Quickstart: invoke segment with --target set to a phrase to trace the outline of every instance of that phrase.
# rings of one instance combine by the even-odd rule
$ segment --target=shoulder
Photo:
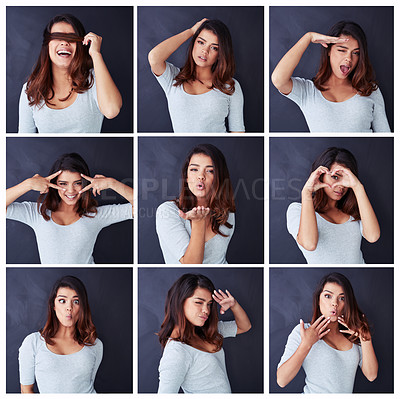
[[[21,348],[23,347],[26,348],[32,348],[33,350],[37,350],[36,349],[41,342],[44,342],[44,340],[39,332],[35,332],[26,336],[22,343]]]
[[[174,201],[167,201],[163,203],[157,208],[157,217],[165,217],[178,215],[179,216],[178,212],[179,208],[178,207]]]
[[[372,93],[367,97],[365,98],[369,98],[375,101],[381,101],[383,100],[383,96],[381,91],[378,86],[376,89],[377,90],[372,91]]]
[[[170,339],[167,343],[164,349],[163,356],[164,361],[169,360],[176,362],[184,362],[188,361],[191,357],[189,352],[190,348],[189,346],[181,342]]]
[[[301,203],[295,202],[294,202],[290,204],[287,209],[287,216],[290,216],[295,215],[301,212],[301,207],[302,207]]]
[[[87,347],[89,348],[100,354],[102,354],[103,350],[103,345],[102,341],[98,338],[97,337],[93,345]]]

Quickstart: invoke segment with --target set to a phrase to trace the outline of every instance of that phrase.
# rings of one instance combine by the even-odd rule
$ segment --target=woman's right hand
[[[305,330],[304,322],[301,318],[300,323],[300,329],[301,341],[307,348],[311,348],[313,345],[327,334],[329,333],[330,329],[327,329],[328,325],[330,321],[330,318],[326,318],[322,314],[317,320],[306,329]]]
[[[31,178],[29,180],[29,186],[31,190],[38,191],[42,194],[48,193],[50,187],[58,190],[62,190],[65,191],[65,189],[55,184],[51,183],[51,180],[55,178],[57,176],[63,171],[59,170],[58,172],[53,173],[53,174],[46,177],[43,177],[38,174],[36,174]]]
[[[191,29],[193,35],[195,34],[198,29],[202,24],[204,22],[208,20],[208,18],[204,18],[200,21],[199,21],[189,29]]]
[[[309,32],[311,42],[313,43],[320,44],[324,47],[327,48],[329,43],[330,44],[334,44],[347,42],[350,39],[346,38],[342,38],[324,35],[316,32]]]
[[[330,172],[328,168],[324,166],[319,166],[316,170],[312,172],[304,186],[303,188],[303,192],[304,190],[311,194],[317,191],[322,188],[326,187],[330,187],[329,184],[321,182],[320,179],[321,175],[326,174],[330,174]]]
[[[184,219],[187,220],[198,221],[206,219],[210,212],[210,208],[202,206],[198,206],[187,212],[186,213],[180,210],[179,211],[179,216]]]

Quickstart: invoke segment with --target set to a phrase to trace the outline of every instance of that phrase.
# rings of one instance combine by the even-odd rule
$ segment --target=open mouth
[[[61,57],[68,57],[72,55],[72,52],[68,50],[64,49],[62,49],[57,51],[57,55]]]
[[[202,56],[197,57],[203,62],[206,62],[207,60],[207,58]]]
[[[77,196],[77,194],[73,195],[69,195],[65,194],[65,197],[70,200],[74,200]]]
[[[205,187],[204,183],[198,183],[196,186],[197,189],[200,190],[204,190],[205,188]]]
[[[346,75],[350,72],[351,68],[349,65],[340,65],[340,69],[343,75]]]

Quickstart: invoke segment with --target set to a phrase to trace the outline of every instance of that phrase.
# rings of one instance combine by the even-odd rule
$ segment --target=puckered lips
[[[196,188],[201,191],[205,190],[205,184],[201,182],[200,182],[196,184]]]
[[[204,315],[200,315],[199,318],[205,322],[206,320],[207,322],[208,316]]]
[[[332,310],[330,313],[330,316],[336,316],[337,315],[337,311],[336,310]]]
[[[70,49],[63,47],[62,47],[57,50],[57,55],[63,58],[68,58],[72,56],[72,51]]]
[[[341,73],[345,76],[346,76],[350,73],[351,69],[351,65],[347,64],[342,64],[344,65],[340,65],[340,67]]]

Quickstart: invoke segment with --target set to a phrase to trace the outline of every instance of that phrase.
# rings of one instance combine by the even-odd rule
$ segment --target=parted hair
[[[312,165],[312,171],[314,171],[320,166],[324,166],[329,169],[335,163],[336,163],[350,169],[353,174],[358,177],[358,167],[356,159],[352,153],[348,149],[334,147],[330,147],[318,156]],[[336,202],[336,207],[346,214],[351,215],[356,220],[361,220],[357,200],[352,189],[349,188],[344,196],[340,200]],[[328,202],[328,198],[323,189],[320,189],[313,194],[313,202],[315,211],[319,213],[324,213]],[[322,182],[323,175],[321,175],[320,179]]]
[[[199,274],[183,274],[171,287],[168,292],[165,304],[165,316],[158,334],[160,343],[164,348],[170,338],[174,340],[190,345],[196,336],[209,343],[214,344],[217,351],[221,349],[223,341],[223,337],[218,331],[218,316],[217,305],[215,301],[212,302],[210,312],[206,321],[202,327],[192,325],[186,318],[184,312],[184,303],[186,299],[192,297],[197,288],[202,288],[207,289],[212,295],[215,289],[210,279],[203,275]],[[178,327],[179,336],[175,338],[170,337],[175,327]]]
[[[228,169],[224,155],[218,148],[211,144],[199,144],[192,148],[187,155],[182,167],[181,174],[182,183],[179,197],[175,201],[177,205],[183,212],[187,212],[197,206],[197,198],[190,190],[187,181],[188,173],[188,169],[192,156],[196,154],[203,154],[209,156],[212,160],[214,171],[214,176],[211,195],[208,206],[210,208],[212,232],[225,236],[219,229],[222,224],[232,229],[232,225],[227,221],[230,212],[235,212],[235,206],[233,190]]]
[[[67,153],[58,158],[50,169],[49,175],[53,174],[60,170],[81,173],[87,176],[90,176],[89,167],[83,158],[78,153]],[[47,213],[47,209],[53,212],[57,211],[61,201],[61,199],[56,189],[50,187],[46,194],[41,194],[38,199],[38,210],[46,221],[50,221],[50,217]],[[76,213],[80,216],[93,217],[96,212],[97,201],[93,197],[89,190],[81,194],[81,195],[77,203]],[[52,184],[57,184],[58,175],[51,180]],[[88,184],[86,180],[82,178],[82,188]]]
[[[57,293],[60,287],[61,288],[67,287],[75,291],[78,296],[79,302],[79,313],[78,320],[75,326],[74,340],[81,345],[89,346],[94,345],[97,335],[96,329],[93,323],[86,289],[82,281],[76,277],[72,276],[63,276],[55,282],[48,298],[47,311],[47,320],[45,326],[39,331],[47,344],[54,345],[54,341],[52,340],[58,331],[59,325],[59,321],[54,310]]]
[[[367,40],[366,36],[361,26],[354,22],[350,21],[340,21],[331,27],[327,34],[329,36],[338,37],[341,35],[350,36],[357,40],[360,54],[358,62],[356,66],[351,72],[348,77],[352,85],[357,91],[360,96],[369,96],[372,92],[378,88],[375,78],[375,74],[368,55]],[[318,90],[323,91],[328,89],[324,86],[332,74],[332,70],[329,57],[332,46],[332,44],[328,44],[327,48],[321,46],[321,54],[319,70],[314,78],[313,77],[314,84]]]
[[[359,307],[356,300],[352,286],[349,280],[341,273],[334,272],[324,276],[319,282],[313,294],[313,314],[311,323],[313,323],[322,315],[319,307],[320,295],[322,292],[326,283],[335,283],[342,287],[345,298],[345,303],[343,313],[344,319],[349,329],[356,331],[360,331],[360,336],[369,341],[371,334],[370,327],[367,319]],[[354,335],[344,334],[352,343],[360,343],[360,337]]]
[[[68,73],[72,81],[72,90],[67,97],[58,100],[65,101],[71,96],[72,92],[83,93],[92,87],[94,82],[91,70],[93,67],[93,63],[89,53],[88,47],[82,44],[83,37],[85,36],[85,30],[83,24],[74,16],[70,14],[62,14],[52,18],[46,26],[43,33],[43,41],[39,57],[27,82],[26,91],[30,106],[36,106],[41,107],[45,104],[53,105],[51,101],[54,97],[52,69],[52,63],[49,56],[49,49],[48,44],[51,37],[51,28],[56,23],[63,22],[67,23],[73,27],[76,36],[82,38],[80,41],[74,40],[76,43],[76,51],[74,57],[70,62]]]
[[[218,38],[218,56],[217,60],[212,66],[212,87],[228,95],[232,95],[235,90],[235,83],[233,79],[235,72],[235,62],[232,43],[232,39],[228,28],[221,20],[207,20],[202,23],[193,36],[189,45],[186,62],[178,74],[175,78],[174,86],[179,86],[186,82],[192,82],[196,80],[196,65],[193,58],[192,52],[197,39],[202,30],[208,30],[215,34]]]

